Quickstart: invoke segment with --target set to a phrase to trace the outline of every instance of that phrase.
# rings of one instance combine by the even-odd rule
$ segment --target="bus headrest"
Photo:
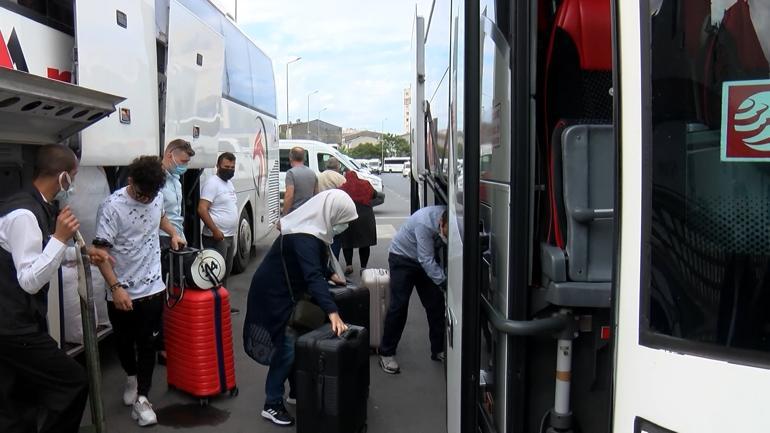
[[[555,21],[555,27],[564,31],[571,37],[577,49],[580,62],[580,70],[604,70],[608,71],[612,69],[612,44],[610,0],[564,0],[558,9]]]

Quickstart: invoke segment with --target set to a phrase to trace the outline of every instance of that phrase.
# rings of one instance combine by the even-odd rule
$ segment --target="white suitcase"
[[[390,298],[390,280],[389,271],[385,269],[365,269],[361,276],[361,286],[370,290],[370,327],[369,331],[370,347],[375,349],[379,347],[383,332],[385,318],[388,310]]]

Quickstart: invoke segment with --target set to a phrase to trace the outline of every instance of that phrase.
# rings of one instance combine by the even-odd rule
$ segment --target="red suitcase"
[[[229,295],[228,291],[221,285],[215,288],[205,289],[188,288],[182,291],[174,290],[169,291],[178,295],[174,303],[167,303],[164,314],[164,336],[167,355],[167,379],[169,386],[183,391],[199,398],[202,404],[208,403],[208,398],[227,392],[232,396],[237,395],[234,361]]]

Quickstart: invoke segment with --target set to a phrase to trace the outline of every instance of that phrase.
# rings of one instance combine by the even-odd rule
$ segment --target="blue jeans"
[[[282,404],[285,389],[284,384],[292,370],[294,359],[296,335],[294,331],[287,327],[282,345],[276,350],[271,361],[267,375],[265,386],[265,390],[266,396],[265,405],[273,405]]]

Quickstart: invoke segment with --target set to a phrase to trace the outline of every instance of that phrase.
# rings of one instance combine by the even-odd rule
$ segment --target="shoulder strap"
[[[283,236],[281,233],[280,238],[280,251],[281,261],[285,277],[292,301],[296,304],[296,300],[292,288],[287,268],[285,261],[283,250]]]

